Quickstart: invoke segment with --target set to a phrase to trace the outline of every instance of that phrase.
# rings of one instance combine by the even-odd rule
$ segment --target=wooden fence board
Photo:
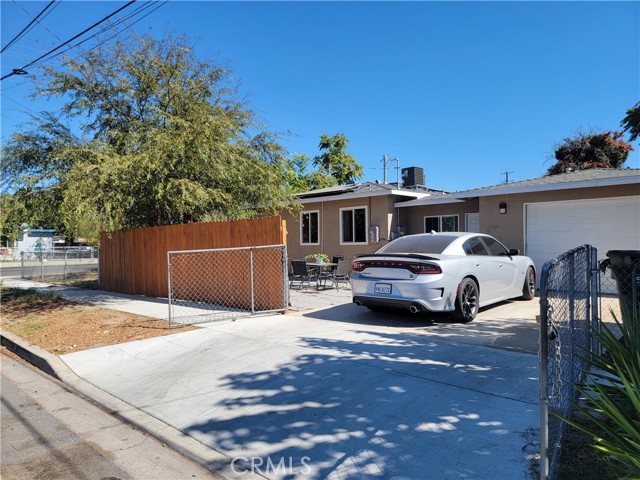
[[[103,290],[157,297],[168,297],[167,266],[167,251],[246,247],[253,246],[286,244],[286,222],[279,217],[273,217],[236,221],[197,223],[135,229],[106,233],[102,232],[100,247],[100,285]],[[279,293],[266,291],[262,294],[268,299],[278,295]],[[274,287],[279,286],[274,282]],[[230,287],[233,282],[229,281]]]

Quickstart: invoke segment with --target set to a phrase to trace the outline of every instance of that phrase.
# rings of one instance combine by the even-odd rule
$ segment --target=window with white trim
[[[427,233],[432,231],[439,232],[455,232],[459,231],[459,215],[448,215],[438,216],[424,217],[425,232]]]
[[[340,208],[340,226],[341,244],[367,244],[368,226],[368,222],[367,207],[365,206],[360,207]]]
[[[319,211],[308,211],[300,213],[300,245],[319,245]]]

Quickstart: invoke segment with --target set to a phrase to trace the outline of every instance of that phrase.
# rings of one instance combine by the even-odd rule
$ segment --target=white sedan
[[[433,233],[409,235],[395,239],[372,254],[360,255],[353,260],[351,278],[353,302],[375,311],[390,308],[402,308],[413,312],[454,312],[454,316],[460,321],[469,322],[475,318],[480,307],[518,297],[528,300],[535,298],[536,274],[533,261],[528,257],[520,255],[517,249],[508,249],[496,239],[488,235],[476,233],[455,232]]]

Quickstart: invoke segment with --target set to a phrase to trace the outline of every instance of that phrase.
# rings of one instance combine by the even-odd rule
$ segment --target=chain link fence
[[[20,251],[20,272],[21,278],[53,283],[72,284],[90,282],[97,283],[99,278],[99,250],[95,247],[66,247],[57,249]]]
[[[541,323],[540,328],[540,392],[541,414],[541,476],[543,480],[556,478],[563,437],[568,425],[550,412],[569,419],[573,413],[573,406],[579,399],[579,393],[575,386],[586,379],[588,355],[601,355],[600,347],[591,333],[604,322],[611,328],[615,325],[614,319],[636,318],[640,310],[640,252],[625,252],[611,251],[607,253],[608,258],[598,262],[596,248],[586,244],[568,252],[545,264],[541,273],[540,292]]]
[[[600,262],[599,290],[600,308],[600,319],[604,322],[613,322],[614,317],[619,320],[626,318],[636,319],[640,317],[640,251],[614,251],[607,252],[607,259]]]
[[[171,251],[167,253],[169,298],[169,325],[182,325],[232,319],[259,313],[279,312],[286,311],[288,302],[286,245],[182,251]]]
[[[541,273],[540,290],[541,319],[540,356],[541,448],[541,479],[553,479],[557,469],[562,438],[566,429],[566,424],[554,415],[548,415],[553,412],[569,418],[572,413],[572,403],[577,401],[579,395],[574,385],[585,379],[585,353],[593,349],[590,328],[596,326],[598,316],[597,287],[597,252],[593,247],[586,245],[572,250],[545,264]]]

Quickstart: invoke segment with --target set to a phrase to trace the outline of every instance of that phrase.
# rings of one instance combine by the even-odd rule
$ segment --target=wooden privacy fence
[[[102,234],[100,246],[100,286],[103,290],[157,297],[168,297],[167,251],[212,249],[286,244],[286,223],[279,216],[265,218],[219,222],[196,223],[135,229]],[[273,282],[280,289],[280,282]]]

